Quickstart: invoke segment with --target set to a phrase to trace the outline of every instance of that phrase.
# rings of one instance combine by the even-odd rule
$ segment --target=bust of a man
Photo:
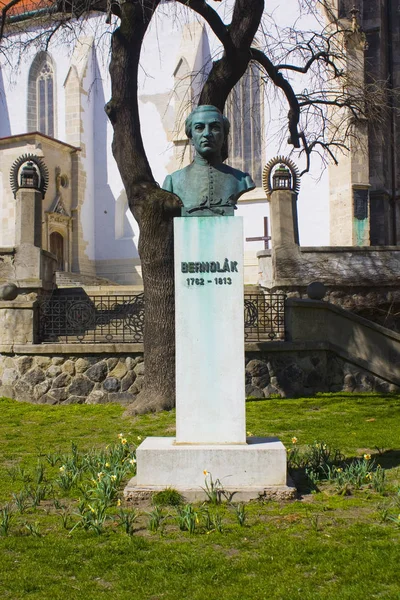
[[[227,138],[230,126],[229,122],[216,107],[209,105],[202,105],[193,110],[186,120],[185,125],[185,131],[188,138],[192,140],[195,150],[195,156],[193,161],[190,165],[167,176],[162,187],[178,196],[183,203],[182,216],[232,216],[238,198],[247,191],[254,189],[255,185],[250,175],[224,164],[221,156],[223,145]]]

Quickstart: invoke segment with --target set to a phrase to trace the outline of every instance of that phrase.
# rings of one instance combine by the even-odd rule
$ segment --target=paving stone
[[[45,374],[42,369],[41,369],[37,367],[33,369],[32,369],[26,373],[23,377],[23,380],[32,386],[34,386],[41,382],[45,380]]]
[[[88,368],[85,374],[88,378],[95,382],[100,382],[104,380],[107,376],[108,369],[107,367],[107,363],[105,360],[97,363]]]
[[[75,365],[75,369],[77,373],[82,373],[86,371],[89,368],[90,364],[88,360],[83,358],[79,358],[76,362]]]
[[[245,394],[246,398],[258,398],[260,399],[265,397],[264,394],[263,390],[250,384],[249,384],[245,386]]]
[[[69,388],[69,394],[75,396],[82,396],[87,397],[92,390],[95,384],[86,377],[82,375],[78,375],[72,382]]]
[[[103,388],[108,392],[115,392],[119,391],[121,384],[119,380],[117,378],[113,377],[108,377],[103,383]]]
[[[115,377],[119,379],[121,379],[125,376],[127,372],[127,368],[125,364],[123,362],[119,361],[117,364],[109,374],[110,377]]]
[[[46,373],[46,377],[50,378],[54,378],[61,374],[62,373],[62,369],[61,366],[57,365],[52,365],[47,369]]]
[[[144,363],[142,362],[140,363],[139,363],[134,367],[134,371],[137,376],[144,376],[145,369],[144,367]]]
[[[68,395],[65,401],[62,402],[63,405],[68,404],[66,405],[73,404],[81,404],[85,403],[86,399],[86,397],[85,396],[69,395]]]
[[[67,373],[72,376],[76,375],[75,374],[75,365],[74,361],[70,360],[67,360],[62,366],[62,371]]]
[[[93,390],[86,399],[85,402],[87,404],[103,404],[108,402],[108,397],[109,395],[105,392],[101,390]]]
[[[246,371],[248,371],[252,377],[259,377],[268,374],[269,376],[268,369],[268,368],[265,362],[261,361],[262,360],[252,359],[246,366]]]
[[[71,381],[71,376],[67,373],[63,372],[54,379],[52,383],[52,388],[61,388],[65,387],[69,385]]]
[[[65,358],[63,357],[52,357],[52,364],[57,365],[61,365],[65,362]]]
[[[33,357],[31,356],[23,356],[19,358],[16,361],[19,372],[22,374],[26,373],[32,366],[33,361]]]
[[[33,396],[35,400],[39,400],[41,396],[48,392],[49,388],[50,389],[51,383],[50,381],[46,379],[35,386],[33,392]]]

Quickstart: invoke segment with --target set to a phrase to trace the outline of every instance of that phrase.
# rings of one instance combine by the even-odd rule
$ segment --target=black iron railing
[[[285,294],[267,294],[259,293],[257,294],[245,294],[244,304],[245,338],[245,342],[277,341],[285,339],[284,315],[285,307]]]
[[[54,294],[39,304],[39,336],[41,342],[86,343],[143,343],[144,309],[144,294],[133,295],[89,296],[83,290],[79,293]]]
[[[39,304],[39,338],[42,343],[142,343],[144,322],[144,295],[87,296],[83,289],[66,290],[58,290]],[[245,342],[284,340],[284,318],[285,296],[277,294],[244,294]]]

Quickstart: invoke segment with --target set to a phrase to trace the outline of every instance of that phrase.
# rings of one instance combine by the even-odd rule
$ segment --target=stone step
[[[72,287],[100,286],[118,286],[118,284],[108,279],[90,275],[85,275],[71,272],[57,271],[56,274],[56,283],[59,288]]]

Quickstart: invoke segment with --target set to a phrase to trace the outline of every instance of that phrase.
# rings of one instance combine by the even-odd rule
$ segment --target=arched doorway
[[[50,235],[50,252],[56,255],[57,259],[57,265],[56,270],[60,271],[64,271],[64,239],[62,235],[58,232],[52,232]]]

